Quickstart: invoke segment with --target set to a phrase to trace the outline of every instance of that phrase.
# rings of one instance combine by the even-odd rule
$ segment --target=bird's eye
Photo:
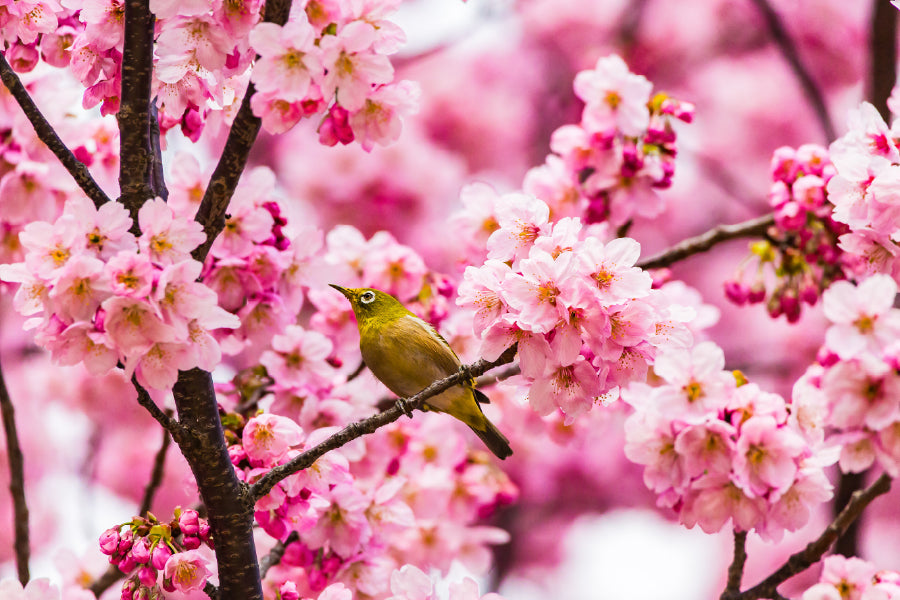
[[[359,298],[361,303],[365,304],[369,304],[375,300],[375,294],[371,291],[367,291],[361,294]]]

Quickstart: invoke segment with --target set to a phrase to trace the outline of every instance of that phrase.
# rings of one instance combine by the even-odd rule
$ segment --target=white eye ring
[[[375,300],[375,294],[371,291],[367,291],[360,295],[360,302],[364,304],[369,304]]]

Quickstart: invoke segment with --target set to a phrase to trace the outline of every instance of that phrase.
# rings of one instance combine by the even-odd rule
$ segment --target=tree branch
[[[719,243],[730,240],[751,237],[760,237],[764,235],[770,226],[774,225],[774,214],[770,214],[740,223],[731,225],[720,225],[700,235],[687,239],[660,253],[637,263],[637,266],[643,269],[650,269],[667,267],[692,255],[707,251]]]
[[[794,554],[775,572],[757,585],[741,593],[723,593],[720,600],[755,600],[779,597],[777,587],[791,577],[803,571],[820,559],[849,526],[875,498],[889,491],[892,479],[885,473],[879,479],[866,489],[854,492],[848,504],[817,539],[807,545],[805,549]]]
[[[827,142],[830,143],[836,139],[836,131],[824,100],[824,94],[801,60],[795,44],[786,29],[782,20],[768,0],[752,0],[765,19],[768,28],[776,44],[797,78],[807,99],[812,105]]]
[[[181,433],[180,438],[173,436],[190,466],[196,480],[202,501],[206,508],[214,541],[219,577],[218,596],[223,600],[262,600],[262,590],[252,528],[254,503],[249,495],[247,486],[238,480],[227,449],[211,377],[208,372],[196,368],[180,372],[173,391]]]
[[[250,495],[254,502],[267,495],[277,483],[293,474],[309,467],[319,458],[327,452],[338,448],[361,436],[374,432],[381,427],[397,420],[406,413],[398,401],[393,407],[362,420],[348,425],[319,444],[303,452],[287,463],[277,466],[264,475],[251,486]],[[495,361],[480,360],[452,375],[433,383],[404,402],[409,411],[420,409],[426,400],[470,378],[479,376],[489,370],[513,361],[517,349],[515,345],[508,349]]]
[[[86,166],[75,157],[37,107],[30,95],[5,58],[0,53],[0,79],[15,99],[31,123],[38,137],[57,158],[70,174],[85,194],[93,201],[94,205],[98,208],[110,200],[92,177]]]
[[[747,532],[734,530],[734,545],[733,560],[728,569],[727,583],[723,596],[729,594],[734,594],[739,592],[745,564],[747,559],[746,544]]]
[[[10,473],[10,482],[9,486],[14,507],[14,546],[18,579],[23,586],[30,580],[29,568],[30,549],[29,534],[29,514],[25,496],[24,483],[24,459],[18,437],[15,421],[14,408],[0,367],[0,409],[6,441],[7,451]]]
[[[263,557],[260,561],[261,574],[261,578],[265,578],[267,573],[270,568],[280,563],[287,548],[290,544],[298,540],[299,536],[298,532],[294,531],[282,542],[278,542],[270,551],[267,556]]]
[[[138,382],[135,375],[132,375],[132,383],[138,394],[138,403],[147,410],[150,415],[178,442],[182,432],[179,423],[172,418],[158,407],[152,399],[146,389],[141,386]]]
[[[171,444],[171,437],[168,430],[164,429],[160,448],[156,453],[150,479],[144,491],[138,514],[145,517],[152,507],[153,499],[161,483],[164,472],[165,459],[169,448]]]
[[[887,100],[890,96],[897,77],[897,28],[898,10],[891,4],[890,0],[874,0],[870,25],[870,37],[869,41],[870,57],[870,66],[867,97],[886,121],[890,124],[890,112],[887,107]]]
[[[248,159],[249,155],[260,129],[261,119],[253,115],[250,102],[255,92],[254,84],[249,83],[238,112],[235,117],[218,163],[212,175],[194,219],[202,225],[206,234],[206,241],[191,253],[197,261],[204,262],[212,244],[224,227],[226,211]],[[292,0],[268,0],[265,5],[265,13],[263,21],[283,26],[287,22]]]
[[[125,17],[121,81],[121,100],[117,118],[120,135],[120,170],[119,174],[120,200],[130,212],[133,222],[132,233],[139,235],[138,211],[147,200],[153,197],[152,180],[153,153],[150,140],[150,99],[153,63],[153,40],[155,17],[149,10],[149,0],[126,0],[124,9]]]

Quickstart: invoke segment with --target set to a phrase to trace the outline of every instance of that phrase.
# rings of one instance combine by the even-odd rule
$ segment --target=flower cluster
[[[325,112],[325,117],[319,127],[320,141],[326,145],[347,144],[356,139],[368,152],[376,143],[386,144],[399,138],[400,116],[415,111],[419,88],[410,81],[393,82],[393,68],[388,57],[406,40],[403,32],[385,17],[398,8],[399,0],[383,0],[378,2],[354,3],[327,1],[308,3],[304,12],[295,10],[285,27],[269,23],[259,23],[250,31],[249,44],[259,54],[251,78],[257,90],[251,101],[254,114],[261,117],[264,129],[273,133],[281,133],[293,127],[300,119]]]
[[[846,472],[862,472],[876,463],[893,476],[900,474],[900,345],[897,341],[900,336],[900,310],[893,308],[898,286],[888,275],[874,275],[856,286],[846,281],[834,283],[823,297],[825,316],[833,323],[826,332],[825,345],[820,352],[818,364],[812,365],[794,387],[794,400],[806,428],[825,436],[827,443],[840,447],[840,468]]]
[[[823,569],[818,582],[806,590],[800,600],[889,600],[900,598],[900,572],[886,570],[878,571],[874,565],[857,557],[845,557],[841,555],[832,555],[823,560]]]
[[[357,448],[348,447],[325,454],[310,467],[279,482],[268,495],[257,502],[255,517],[261,528],[275,539],[285,540],[292,531],[299,534],[298,540],[288,544],[281,563],[270,571],[269,583],[279,587],[290,581],[303,596],[315,595],[333,583],[342,583],[371,596],[386,591],[391,570],[409,562],[423,569],[448,569],[452,560],[462,560],[469,568],[482,573],[491,562],[487,545],[506,542],[508,536],[501,530],[475,524],[500,506],[513,500],[518,492],[505,475],[481,451],[469,452],[464,438],[447,427],[447,416],[425,415],[414,420],[395,424],[359,441]],[[327,427],[305,431],[289,418],[263,412],[246,420],[232,413],[224,417],[232,460],[240,477],[249,483],[323,440],[337,428]]]
[[[19,239],[26,250],[24,262],[0,266],[0,279],[20,284],[13,304],[22,315],[34,315],[25,326],[37,329],[35,340],[49,351],[60,364],[83,363],[93,375],[103,374],[122,362],[128,376],[134,373],[142,385],[164,390],[174,385],[179,371],[197,367],[212,370],[221,359],[220,347],[210,332],[219,328],[234,328],[239,324],[236,318],[218,307],[215,293],[197,280],[203,266],[189,254],[205,238],[200,225],[191,220],[181,220],[161,198],[149,201],[139,210],[140,236],[136,237],[129,231],[132,221],[123,205],[111,202],[97,209],[83,196],[68,200],[62,215],[52,223],[37,220],[24,227]]]
[[[681,522],[691,528],[698,524],[707,533],[719,531],[730,519],[737,531],[755,530],[764,538],[778,540],[785,530],[793,531],[807,523],[812,508],[831,497],[831,486],[823,471],[828,454],[816,450],[815,437],[807,435],[791,414],[784,399],[743,380],[742,374],[723,371],[725,354],[713,342],[702,342],[690,350],[671,350],[658,356],[653,370],[662,381],[657,387],[636,383],[622,391],[622,396],[636,411],[625,423],[625,454],[633,462],[645,465],[644,478],[647,487],[659,495],[657,504],[675,509]]]
[[[801,318],[802,304],[815,305],[822,292],[833,282],[844,278],[844,254],[838,247],[838,238],[848,230],[847,226],[832,219],[833,207],[825,187],[835,172],[826,149],[810,143],[798,148],[783,147],[776,150],[771,161],[771,170],[774,181],[769,194],[769,201],[774,211],[775,223],[766,234],[766,239],[750,244],[751,255],[741,266],[735,279],[725,282],[726,296],[737,305],[767,301],[768,312],[773,319],[783,314],[791,324]],[[771,293],[766,293],[766,270],[773,272],[776,283]]]
[[[588,223],[608,222],[616,228],[636,217],[656,217],[663,211],[664,203],[654,190],[670,187],[674,173],[676,149],[676,134],[672,126],[672,118],[690,123],[693,115],[693,106],[659,93],[651,98],[652,84],[642,76],[631,73],[621,57],[614,55],[598,59],[594,69],[578,73],[574,82],[575,93],[585,104],[580,124],[560,126],[552,135],[551,150],[544,165],[531,169],[524,180],[524,191],[547,200],[554,212],[554,217],[583,216]]]
[[[827,186],[829,200],[834,206],[833,219],[848,226],[850,231],[840,236],[839,247],[848,254],[847,269],[858,278],[875,273],[886,273],[900,280],[900,261],[896,260],[900,252],[900,232],[895,207],[900,197],[900,149],[897,142],[897,121],[890,129],[872,105],[864,103],[849,117],[849,131],[830,146],[829,151],[836,173]]]
[[[390,56],[406,41],[403,31],[385,17],[395,11],[400,1],[352,2],[325,0],[298,4],[283,27],[260,21],[263,4],[260,0],[221,3],[154,0],[149,6],[156,18],[153,93],[159,100],[161,130],[165,131],[179,125],[186,136],[196,142],[210,113],[237,106],[249,76],[256,88],[251,107],[270,133],[285,132],[306,116],[325,115],[319,130],[322,142],[331,145],[358,140],[365,149],[397,140],[401,115],[415,110],[419,89],[410,81],[394,82]],[[102,115],[118,113],[124,40],[124,3],[120,0],[30,0],[5,7],[0,25],[7,59],[19,72],[31,71],[41,58],[50,65],[68,68],[84,87],[83,107],[101,106]]]
[[[392,594],[387,600],[436,600],[438,596],[434,588],[434,584],[430,577],[413,565],[404,565],[403,567],[393,572],[390,579],[390,586]],[[494,593],[490,593],[483,596],[479,593],[478,584],[472,579],[467,577],[461,582],[454,582],[449,585],[449,600],[503,600],[501,595]]]
[[[210,575],[209,561],[199,549],[202,545],[213,546],[208,521],[200,518],[195,510],[176,508],[174,518],[165,524],[149,513],[147,517],[134,517],[131,521],[107,530],[99,538],[100,549],[121,572],[128,576],[122,587],[122,600],[162,598],[159,582],[159,573],[163,574],[162,589],[169,592],[178,591],[202,590]]]
[[[223,352],[232,355],[245,351],[250,359],[268,345],[274,334],[281,332],[294,321],[304,302],[303,287],[307,282],[313,258],[322,247],[321,232],[313,227],[300,229],[288,237],[288,223],[274,192],[275,184],[274,175],[268,168],[259,167],[249,171],[242,179],[231,201],[224,229],[211,248],[203,269],[202,281],[216,292],[220,307],[240,319],[240,325],[233,331],[220,334]],[[196,211],[196,205],[189,204],[190,211]]]
[[[658,348],[669,345],[689,346],[693,338],[685,324],[695,316],[692,309],[673,304],[665,293],[653,289],[650,275],[635,266],[641,247],[631,238],[618,238],[604,244],[596,234],[605,230],[594,226],[584,227],[579,219],[567,217],[551,223],[549,206],[537,198],[523,194],[493,195],[491,202],[497,225],[487,241],[488,259],[482,267],[467,266],[456,303],[474,311],[475,333],[482,339],[481,357],[494,361],[507,348],[517,343],[521,374],[530,387],[528,396],[531,406],[543,416],[560,409],[570,419],[591,409],[601,397],[615,398],[617,386],[644,378]]]

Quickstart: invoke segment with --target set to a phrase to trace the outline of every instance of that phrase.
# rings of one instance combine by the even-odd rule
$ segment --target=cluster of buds
[[[207,559],[197,550],[204,544],[211,548],[213,544],[208,521],[201,519],[196,510],[175,508],[173,519],[166,523],[161,522],[149,511],[146,517],[135,516],[131,521],[110,528],[101,535],[99,541],[101,552],[109,556],[109,562],[129,577],[123,582],[121,599],[126,600],[152,600],[162,597],[159,582],[159,573],[163,574],[161,589],[169,592],[203,588],[210,573]]]
[[[749,256],[742,263],[735,278],[725,283],[725,296],[738,305],[766,302],[768,312],[773,319],[784,315],[789,322],[796,322],[801,316],[803,303],[815,305],[822,292],[834,281],[844,279],[844,253],[838,246],[839,237],[849,229],[832,218],[834,207],[828,199],[827,185],[835,171],[825,148],[810,143],[796,149],[784,147],[775,150],[771,164],[773,182],[769,195],[769,201],[774,213],[775,225],[769,228],[764,239],[751,243]],[[766,272],[776,280],[770,292],[767,288]]]
[[[658,93],[651,97],[652,84],[642,76],[631,73],[622,59],[614,55],[599,59],[594,69],[577,73],[574,84],[576,94],[585,104],[581,123],[562,126],[552,134],[551,153],[544,164],[529,171],[524,182],[524,191],[547,200],[554,212],[554,218],[579,215],[588,223],[607,222],[616,227],[624,225],[636,215],[651,218],[659,215],[665,206],[655,190],[670,187],[674,173],[677,137],[672,125],[672,118],[689,123],[693,116],[693,106]]]

